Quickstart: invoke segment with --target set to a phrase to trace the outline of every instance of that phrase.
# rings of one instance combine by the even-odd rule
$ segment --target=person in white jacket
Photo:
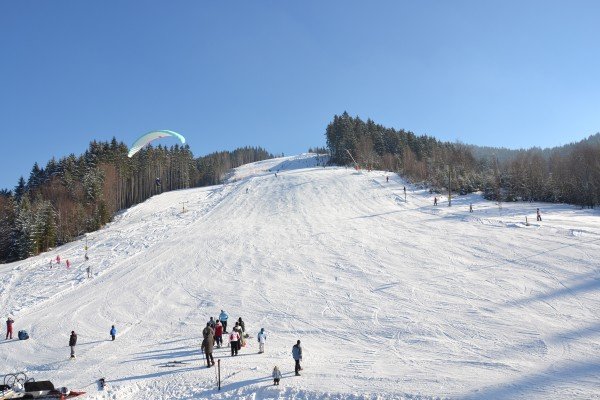
[[[267,336],[265,331],[264,328],[261,328],[261,329],[257,336],[257,339],[259,343],[259,350],[258,352],[259,354],[264,353],[264,347],[266,340]]]

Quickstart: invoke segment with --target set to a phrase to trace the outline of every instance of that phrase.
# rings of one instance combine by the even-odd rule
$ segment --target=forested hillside
[[[240,165],[273,157],[265,149],[248,147],[214,153],[195,159],[188,146],[159,147],[147,147],[131,158],[127,157],[128,147],[114,138],[109,142],[91,142],[86,152],[78,157],[72,154],[59,160],[51,159],[44,168],[35,163],[28,179],[21,178],[13,191],[6,190],[0,191],[0,262],[14,261],[45,251],[50,248],[70,241],[83,233],[93,231],[110,221],[116,212],[141,202],[158,193],[185,188],[210,185],[220,182],[227,171]]]
[[[340,116],[336,115],[325,131],[332,162],[341,166],[357,162],[361,168],[382,169],[397,172],[417,183],[421,182],[439,191],[447,191],[449,186],[452,191],[465,193],[482,190],[486,198],[503,201],[523,200],[528,201],[562,202],[594,208],[600,201],[600,133],[579,142],[551,149],[534,148],[526,150],[493,149],[439,141],[427,135],[417,136],[413,132],[384,127],[369,119],[365,122],[358,117],[352,117],[345,112]]]

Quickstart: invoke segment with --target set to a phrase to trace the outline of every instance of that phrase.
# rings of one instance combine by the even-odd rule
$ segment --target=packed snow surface
[[[24,261],[0,266],[0,314],[15,317],[15,330],[28,329],[30,340],[0,341],[0,373],[26,371],[29,376],[87,392],[87,399],[440,399],[566,399],[600,399],[600,213],[572,206],[529,203],[494,204],[475,194],[454,197],[450,208],[444,195],[438,194],[439,206],[433,206],[434,193],[408,184],[395,174],[319,166],[323,160],[310,153],[244,165],[233,172],[224,185],[159,194],[117,216],[112,224],[77,241]],[[222,388],[217,390],[215,368],[207,368],[200,350],[201,332],[210,316],[217,317],[222,308],[230,313],[230,322],[242,316],[252,337],[238,357],[230,357],[228,347],[214,350],[221,362]],[[294,377],[291,347],[300,338],[303,348],[303,376]],[[265,354],[257,354],[256,334],[263,326],[268,334]],[[68,338],[72,329],[79,334],[75,360],[69,360]],[[280,386],[272,386],[271,371],[277,364],[284,374]],[[113,323],[118,330],[116,341],[111,342],[108,332]],[[106,377],[107,386],[101,391],[95,381]],[[535,221],[538,206],[544,221]],[[60,254],[61,264],[49,263]],[[86,267],[91,266],[92,278],[87,278]],[[84,259],[87,238],[89,261]]]

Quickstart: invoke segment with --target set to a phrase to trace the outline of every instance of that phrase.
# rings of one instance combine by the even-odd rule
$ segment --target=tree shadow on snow
[[[266,382],[270,382],[272,386],[273,379],[270,375],[262,377],[240,381],[222,384],[220,391],[215,389],[208,390],[202,393],[202,396],[209,396],[216,395],[230,391],[238,390],[248,386],[254,385]],[[292,372],[288,372],[286,373],[282,373],[282,380],[287,377],[291,377],[295,374]],[[221,381],[226,381],[231,378],[226,377]]]
[[[561,366],[554,365],[543,371],[538,372],[523,376],[513,381],[506,382],[498,385],[494,385],[478,389],[464,396],[458,397],[465,400],[484,399],[511,399],[517,397],[523,397],[527,394],[537,397],[541,395],[556,395],[556,391],[550,388],[566,383],[572,386],[575,379],[585,379],[588,381],[597,380],[600,375],[600,360],[599,358],[590,361],[578,362],[572,362],[567,365]]]
[[[159,350],[152,350],[147,352],[137,353],[133,354],[140,354],[140,355],[129,360],[123,361],[122,363],[138,362],[145,361],[155,361],[168,360],[166,361],[178,360],[182,358],[191,358],[194,360],[198,360],[199,358],[204,356],[198,348],[194,349],[183,347],[178,347],[178,348]]]
[[[595,292],[600,291],[600,279],[597,278],[592,279],[580,282],[569,287],[563,283],[561,287],[553,291],[542,293],[529,297],[507,302],[507,305],[514,306],[519,306],[526,305],[537,302],[543,302],[569,296],[573,296],[580,295],[584,293]]]
[[[114,382],[122,382],[136,380],[142,380],[146,379],[159,378],[164,376],[169,375],[198,370],[204,369],[200,366],[189,366],[191,367],[179,368],[175,368],[162,370],[159,372],[152,373],[141,375],[135,375],[111,380],[106,382],[116,383]]]

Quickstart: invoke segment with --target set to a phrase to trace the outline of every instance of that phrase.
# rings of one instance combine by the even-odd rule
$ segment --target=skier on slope
[[[6,321],[7,331],[5,340],[12,339],[13,330],[13,326],[14,320],[9,316]]]
[[[71,358],[75,358],[75,347],[77,343],[77,336],[75,332],[73,331],[72,330],[69,340],[69,344],[71,351]]]
[[[539,208],[538,207],[536,212],[537,216],[537,221],[541,222],[542,220]]]
[[[221,312],[219,316],[219,320],[220,320],[223,326],[223,331],[224,333],[228,333],[227,330],[227,322],[229,315],[223,310],[221,310]]]
[[[242,334],[245,333],[245,322],[241,319],[243,318],[239,317],[238,322],[242,330]]]
[[[112,339],[112,341],[114,341],[116,336],[117,331],[114,325],[113,324],[109,333]]]
[[[260,332],[258,333],[257,338],[259,345],[259,350],[258,352],[259,354],[264,353],[264,347],[267,337],[266,333],[264,328],[261,328]]]

